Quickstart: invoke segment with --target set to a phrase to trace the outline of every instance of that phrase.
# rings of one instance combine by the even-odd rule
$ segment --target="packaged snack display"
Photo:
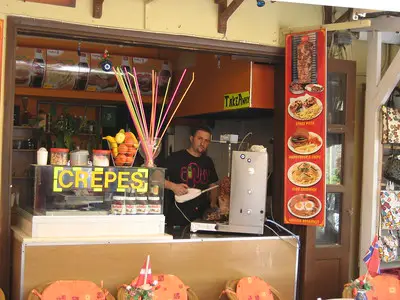
[[[50,164],[53,165],[57,165],[66,166],[68,163],[68,157],[69,149],[59,148],[51,148],[50,151]]]
[[[109,150],[93,150],[93,166],[101,166],[106,167],[110,165],[110,155],[111,151]]]

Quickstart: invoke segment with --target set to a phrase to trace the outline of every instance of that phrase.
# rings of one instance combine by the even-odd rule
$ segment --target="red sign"
[[[285,103],[286,107],[285,120],[285,157],[284,222],[288,224],[316,226],[325,226],[325,152],[326,130],[326,52],[326,30],[319,30],[302,33],[286,35],[286,77],[285,82],[286,92]]]

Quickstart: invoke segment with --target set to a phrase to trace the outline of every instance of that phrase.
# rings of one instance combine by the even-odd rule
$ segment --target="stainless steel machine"
[[[257,234],[263,234],[264,228],[265,215],[267,191],[268,167],[268,156],[267,152],[232,151],[231,179],[230,210],[228,222],[195,221],[191,223],[191,232],[204,231],[212,231]]]

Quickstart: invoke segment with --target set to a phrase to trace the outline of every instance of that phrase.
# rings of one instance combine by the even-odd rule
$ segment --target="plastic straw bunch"
[[[186,74],[187,70],[185,69],[182,74],[178,84],[167,106],[166,100],[170,86],[171,78],[168,81],[166,90],[159,115],[158,122],[156,122],[157,116],[157,105],[158,93],[159,77],[153,69],[152,74],[152,90],[151,113],[149,123],[146,117],[142,98],[135,68],[133,68],[133,74],[128,72],[126,68],[123,69],[119,67],[115,68],[113,66],[113,70],[124,97],[140,141],[140,145],[142,148],[149,166],[153,165],[155,155],[168,128],[175,114],[193,83],[195,76],[193,72],[192,79],[185,91],[182,95],[173,112],[169,114],[171,107],[175,99],[179,89]],[[166,125],[164,123],[169,115],[169,120]]]

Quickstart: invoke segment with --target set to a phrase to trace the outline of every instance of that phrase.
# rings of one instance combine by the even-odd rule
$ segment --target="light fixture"
[[[258,7],[262,7],[265,6],[265,1],[263,0],[256,0],[257,4]]]

